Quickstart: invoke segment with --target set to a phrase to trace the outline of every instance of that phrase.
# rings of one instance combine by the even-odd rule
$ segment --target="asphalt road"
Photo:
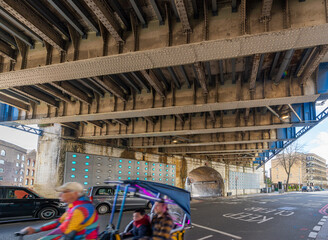
[[[205,199],[194,200],[191,205],[192,219],[194,227],[186,232],[185,239],[188,240],[218,240],[246,239],[253,240],[275,240],[279,239],[284,240],[308,239],[310,233],[325,213],[325,207],[328,206],[328,192],[323,192],[302,193],[274,194],[266,194],[254,196],[243,196],[236,198],[227,198]],[[4,224],[0,224],[0,240],[5,240],[14,239],[12,234],[17,231],[26,226],[36,226],[45,223],[44,221],[26,221]],[[109,219],[109,215],[100,216],[100,229],[104,229]],[[122,221],[123,228],[128,223],[131,218],[132,212],[125,212],[125,216]],[[41,234],[23,238],[29,240],[36,239],[43,235]]]

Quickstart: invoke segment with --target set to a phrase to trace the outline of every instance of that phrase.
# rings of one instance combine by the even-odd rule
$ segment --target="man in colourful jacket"
[[[76,182],[69,182],[56,189],[56,191],[60,192],[60,197],[61,201],[69,204],[68,208],[64,214],[58,219],[54,221],[48,223],[37,229],[30,227],[25,228],[23,231],[25,231],[29,234],[37,233],[43,231],[47,231],[55,229],[48,234],[39,240],[57,240],[61,239],[70,240],[96,240],[98,236],[98,215],[92,204],[83,194],[83,186]]]

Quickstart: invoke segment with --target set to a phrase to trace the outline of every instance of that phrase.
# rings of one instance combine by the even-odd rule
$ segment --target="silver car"
[[[111,212],[114,199],[115,195],[116,187],[117,186],[111,185],[107,186],[95,186],[88,188],[87,194],[90,199],[100,215],[105,214]],[[127,195],[126,201],[124,207],[125,210],[131,210],[141,208],[151,208],[152,204],[150,201],[139,198],[133,196],[133,193],[131,193]],[[120,207],[123,199],[123,191],[120,191],[118,197],[116,207],[116,209],[120,209],[117,207]]]

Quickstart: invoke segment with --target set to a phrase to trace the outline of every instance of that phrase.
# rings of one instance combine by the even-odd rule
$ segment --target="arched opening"
[[[223,196],[224,194],[224,183],[221,174],[211,167],[205,166],[194,169],[188,175],[188,177],[186,183],[186,189],[190,191],[193,198],[194,197],[204,197]]]

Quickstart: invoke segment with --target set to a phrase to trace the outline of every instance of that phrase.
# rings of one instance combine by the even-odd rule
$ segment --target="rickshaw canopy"
[[[105,181],[105,183],[123,185],[129,185],[129,191],[137,190],[149,196],[153,199],[159,194],[162,195],[160,196],[165,195],[181,208],[185,213],[188,217],[190,220],[190,192],[187,191],[183,189],[173,186],[155,182],[144,181],[140,180],[123,180],[121,181]]]

